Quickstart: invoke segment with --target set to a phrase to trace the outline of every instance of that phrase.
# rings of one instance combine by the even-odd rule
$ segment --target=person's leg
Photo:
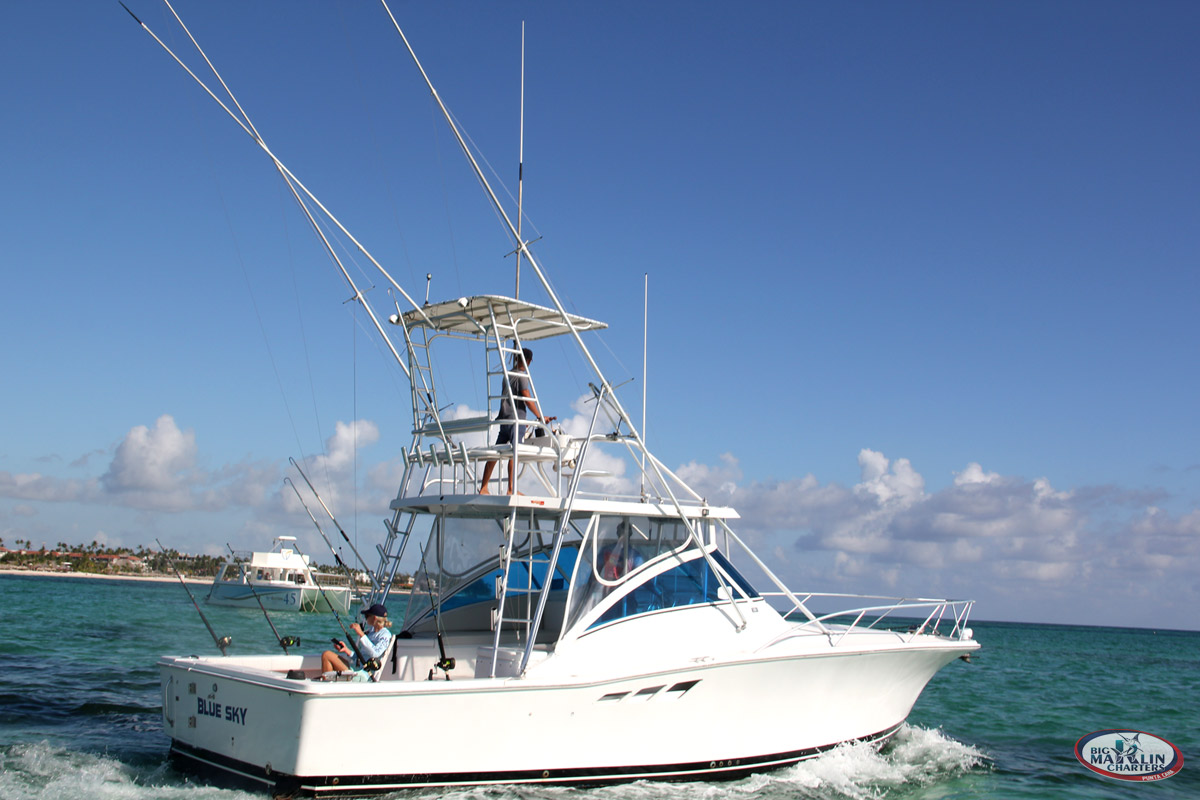
[[[498,434],[495,446],[499,447],[510,443],[513,439],[513,430],[516,424],[511,423],[502,425]],[[489,494],[488,484],[495,469],[497,461],[488,461],[485,466],[480,494]],[[511,486],[509,492],[511,495]]]
[[[487,461],[485,465],[480,492],[480,494],[489,494],[488,485],[497,462],[495,461]]]
[[[327,650],[322,653],[322,673],[333,671],[339,672],[348,670],[348,668],[343,662],[338,654],[333,651]]]

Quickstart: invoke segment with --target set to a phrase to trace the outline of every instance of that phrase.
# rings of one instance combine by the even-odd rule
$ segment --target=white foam
[[[735,782],[670,784],[643,782],[589,789],[531,786],[503,786],[399,793],[401,797],[453,800],[723,800],[760,800],[809,798],[862,800],[887,797],[893,790],[928,785],[964,775],[989,761],[981,751],[951,739],[939,731],[905,725],[882,752],[869,745],[843,745],[819,757],[780,771],[758,774]],[[262,800],[263,795],[200,785],[185,780],[162,764],[137,768],[105,756],[70,751],[44,742],[0,747],[0,797],[4,800]]]
[[[907,785],[925,785],[967,772],[985,762],[987,758],[978,750],[949,738],[939,731],[904,725],[891,743],[881,751],[868,744],[842,745],[819,757],[801,763],[776,775],[763,776],[804,790],[802,795],[836,796],[858,799],[884,796],[887,790]]]
[[[194,785],[179,778],[163,764],[141,770],[109,757],[67,750],[45,742],[13,745],[0,749],[0,798],[7,800],[262,800],[261,796],[242,792]]]
[[[939,731],[905,725],[882,752],[869,744],[843,745],[821,756],[786,769],[753,775],[735,782],[657,783],[642,781],[636,783],[588,789],[573,789],[531,786],[486,788],[438,793],[422,793],[418,796],[448,800],[634,800],[797,800],[807,798],[862,800],[884,798],[907,787],[926,786],[961,776],[987,762],[986,756],[978,750],[949,738]]]

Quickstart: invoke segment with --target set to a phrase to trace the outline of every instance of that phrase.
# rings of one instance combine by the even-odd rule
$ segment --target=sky
[[[525,22],[524,203],[527,232],[568,308],[611,325],[593,347],[628,409],[641,417],[643,286],[648,281],[646,438],[654,453],[711,501],[736,506],[742,529],[789,584],[808,590],[975,598],[978,619],[1200,630],[1200,424],[1196,421],[1200,236],[1199,6],[1192,2],[649,3],[451,2],[392,5],[438,91],[511,197],[521,148],[521,22]],[[291,457],[304,464],[361,552],[379,542],[411,425],[408,390],[262,151],[114,1],[13,5],[0,32],[3,104],[0,222],[7,288],[0,296],[4,389],[0,396],[0,539],[45,544],[165,545],[192,552],[264,549],[275,534],[293,534],[320,560],[324,546],[285,482]],[[368,2],[178,0],[175,6],[272,149],[417,299],[441,300],[474,293],[513,294],[513,249],[466,167],[381,6]],[[545,344],[533,369],[547,411],[575,424],[589,378],[557,343]],[[132,11],[199,73],[203,64],[160,2],[126,0]],[[385,314],[395,300],[358,257],[356,275]],[[455,398],[456,412],[485,405],[478,382]]]

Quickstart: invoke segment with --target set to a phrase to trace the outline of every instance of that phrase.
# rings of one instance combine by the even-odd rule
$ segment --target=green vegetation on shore
[[[32,542],[26,539],[16,539],[11,549],[0,536],[0,566],[19,569],[100,574],[172,574],[171,561],[185,575],[200,577],[214,577],[223,561],[222,557],[186,554],[169,548],[165,553],[139,545],[134,549],[126,547],[104,547],[94,540],[89,544],[70,545],[59,541],[52,550],[43,544],[39,550],[32,549]]]

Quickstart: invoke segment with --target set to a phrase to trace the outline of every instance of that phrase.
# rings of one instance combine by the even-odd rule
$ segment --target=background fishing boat
[[[206,600],[209,604],[248,608],[262,608],[272,611],[338,612],[347,614],[353,599],[353,592],[346,575],[319,572],[312,566],[309,556],[295,550],[296,536],[278,536],[270,551],[234,554],[225,560],[214,579]]]

